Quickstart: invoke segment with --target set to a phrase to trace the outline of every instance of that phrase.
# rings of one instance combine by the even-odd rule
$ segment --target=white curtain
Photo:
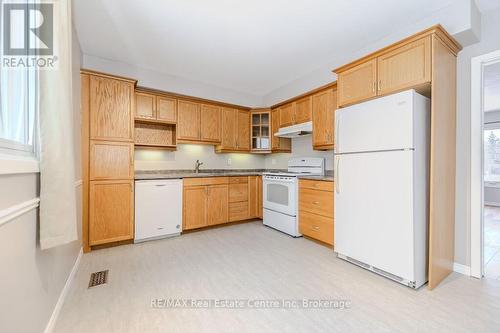
[[[75,187],[75,164],[73,151],[74,147],[72,93],[72,67],[71,40],[72,36],[71,5],[71,0],[58,0],[54,6],[54,49],[58,59],[58,65],[56,70],[40,70],[39,85],[40,117],[40,247],[46,249],[61,245],[77,239],[77,217]]]

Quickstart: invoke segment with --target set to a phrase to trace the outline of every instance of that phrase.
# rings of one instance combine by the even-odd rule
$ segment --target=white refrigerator
[[[338,257],[413,288],[417,288],[427,282],[427,231],[428,211],[430,100],[412,90],[406,91],[337,110],[336,115],[336,144],[334,158],[335,191],[334,195],[335,251]]]

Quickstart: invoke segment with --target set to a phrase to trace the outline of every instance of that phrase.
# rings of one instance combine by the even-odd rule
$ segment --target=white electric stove
[[[294,237],[298,237],[302,236],[299,231],[298,222],[298,177],[304,175],[324,175],[325,169],[325,162],[324,158],[293,158],[288,161],[288,167],[287,172],[267,172],[263,174],[263,224],[288,234]]]

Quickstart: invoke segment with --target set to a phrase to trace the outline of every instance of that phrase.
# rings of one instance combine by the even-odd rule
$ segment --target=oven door
[[[296,216],[296,183],[297,179],[294,177],[272,176],[264,176],[263,183],[263,204],[264,208],[277,212],[286,214],[292,216]]]

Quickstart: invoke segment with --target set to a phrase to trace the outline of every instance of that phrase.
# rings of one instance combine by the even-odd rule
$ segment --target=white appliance
[[[292,138],[304,136],[313,134],[312,133],[312,121],[308,121],[310,122],[306,122],[286,127],[280,128],[277,133],[273,134],[277,137]]]
[[[413,288],[418,288],[427,281],[427,256],[428,176],[428,160],[430,103],[428,98],[417,94],[413,89],[356,105],[336,110],[336,147],[334,164],[335,190],[334,196],[335,212],[335,250],[339,257]]]
[[[168,180],[139,180],[135,182],[135,237],[134,242],[139,242],[178,235],[182,232],[182,198],[183,184],[182,179],[170,179]]]
[[[271,172],[263,174],[263,224],[288,234],[294,237],[298,237],[303,236],[299,233],[298,222],[298,176],[305,175],[324,175],[325,163],[324,158],[293,158],[288,161],[288,172]]]

